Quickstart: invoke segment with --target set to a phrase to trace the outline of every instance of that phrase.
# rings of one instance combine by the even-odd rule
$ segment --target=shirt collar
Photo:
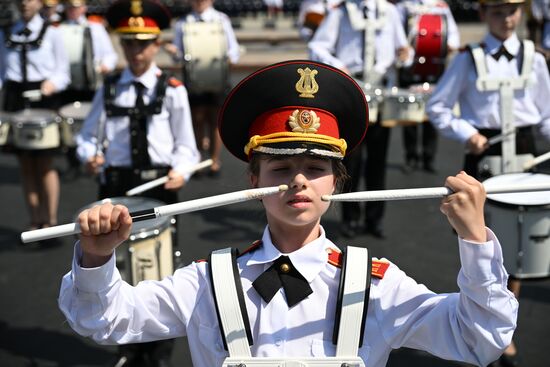
[[[22,21],[20,21],[15,25],[13,29],[13,33],[17,33],[21,31],[26,27],[34,33],[40,31],[44,22],[44,19],[38,14],[37,14],[26,24]]]
[[[515,56],[519,53],[519,51],[521,44],[518,38],[516,33],[514,33],[507,39],[503,42],[499,40],[495,37],[492,34],[488,33],[484,40],[486,50],[489,54],[493,54],[498,51],[502,43],[505,46],[507,51],[511,54]]]
[[[214,9],[215,8],[209,7],[201,13],[200,14],[197,12],[193,11],[192,13],[195,19],[197,20],[200,18],[201,18],[205,21],[209,21],[213,19]]]
[[[327,249],[336,247],[331,241],[326,238],[325,232],[322,226],[320,226],[320,233],[319,237],[301,248],[291,253],[284,254],[279,251],[272,242],[268,226],[265,227],[262,239],[262,246],[257,250],[253,252],[246,265],[267,264],[272,262],[282,255],[288,256],[296,268],[304,277],[308,282],[312,282],[315,277],[319,274],[328,261],[328,254]]]
[[[120,78],[119,83],[122,84],[130,84],[134,82],[134,81],[138,81],[142,83],[148,90],[154,87],[158,77],[161,71],[154,62],[149,69],[145,73],[139,77],[135,77],[131,71],[128,67],[124,69]]]

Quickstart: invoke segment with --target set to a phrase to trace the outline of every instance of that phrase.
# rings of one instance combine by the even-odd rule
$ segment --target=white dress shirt
[[[37,48],[32,48],[27,51],[27,81],[32,82],[47,80],[51,81],[58,92],[64,90],[70,82],[70,78],[69,59],[65,50],[62,36],[59,30],[54,26],[49,26],[46,31],[43,37],[42,44]],[[0,89],[6,80],[10,80],[16,82],[22,82],[22,76],[20,52],[13,48],[7,49],[5,46],[5,39],[10,36],[0,30]],[[44,23],[43,18],[37,14],[26,24],[21,20],[15,23],[11,28],[12,40],[18,42],[37,40]],[[26,25],[32,33],[27,37],[17,34],[25,28]]]
[[[442,358],[464,361],[482,366],[496,359],[510,342],[516,325],[518,303],[507,287],[507,274],[503,266],[501,247],[494,234],[487,229],[488,242],[477,244],[458,239],[462,267],[458,275],[460,293],[436,294],[409,277],[395,265],[391,263],[382,280],[373,276],[363,345],[359,350],[359,355],[369,367],[384,367],[393,348],[407,347],[425,350]],[[113,255],[105,265],[97,268],[83,268],[79,266],[80,248],[77,242],[71,271],[64,276],[60,291],[59,306],[73,329],[81,335],[92,337],[97,343],[108,344],[141,342],[187,335],[194,367],[219,367],[227,354],[223,347],[209,279],[209,268],[205,262],[196,262],[177,270],[174,275],[161,281],[144,281],[133,287],[121,280]],[[328,263],[327,249],[336,247],[326,236],[322,227],[318,238],[297,251],[288,254],[293,264],[309,283],[314,292],[289,310],[282,288],[267,305],[252,286],[252,282],[281,255],[272,242],[267,226],[263,234],[261,247],[238,258],[238,265],[254,343],[251,347],[252,355],[260,357],[294,356],[310,357],[335,356],[335,348],[332,339],[340,274],[340,269]]]
[[[460,46],[460,37],[457,25],[448,5],[444,0],[406,0],[402,1],[399,1],[396,5],[401,17],[402,23],[406,28],[409,16],[415,16],[415,22],[418,22],[419,18],[422,14],[433,14],[445,17],[446,25],[447,46],[457,50]],[[409,36],[416,36],[417,30],[415,29],[408,29]]]
[[[328,64],[340,69],[346,68],[353,74],[363,72],[363,54],[364,30],[353,30],[345,6],[340,6],[330,10],[308,44],[311,59]],[[398,12],[393,4],[386,3],[386,21],[384,25],[375,35],[375,59],[374,70],[380,74],[385,74],[396,60],[396,49],[409,46]],[[376,0],[367,0],[359,4],[359,8],[368,5],[368,19],[376,19]]]
[[[428,102],[426,109],[430,121],[444,136],[465,142],[480,129],[501,129],[500,106],[500,96],[499,91],[479,91],[476,87],[477,76],[472,57],[468,51],[463,51],[456,56],[439,81]],[[520,127],[538,124],[539,131],[550,141],[550,78],[544,57],[537,52],[534,56],[532,71],[530,77],[532,84],[525,89],[514,90],[514,120],[515,126]],[[513,55],[517,55],[512,60],[502,57],[497,61],[491,55],[499,49],[502,43],[489,33],[484,39],[485,59],[489,77],[510,77],[517,78],[519,74],[518,62],[522,59],[520,48],[521,44],[516,34],[504,41],[505,48]],[[460,108],[460,116],[455,116],[452,111],[454,106],[458,101]]]
[[[74,21],[67,20],[63,23],[70,24],[77,24],[89,27],[92,41],[93,53],[93,58],[95,66],[105,66],[109,71],[113,71],[117,65],[118,56],[115,51],[108,33],[102,24],[88,21],[83,14],[78,20]]]
[[[234,64],[238,62],[240,55],[240,49],[233,29],[229,17],[225,14],[211,7],[200,14],[196,12],[192,12],[185,17],[177,21],[175,26],[173,44],[177,47],[178,51],[176,57],[177,61],[182,60],[184,53],[182,25],[187,22],[198,22],[200,18],[205,22],[221,22],[226,37],[227,45],[227,56],[232,64]]]
[[[163,101],[161,113],[148,118],[147,138],[148,144],[148,151],[152,165],[166,165],[181,173],[199,161],[200,155],[196,146],[189,105],[186,89],[181,85],[177,87],[168,87]],[[123,116],[106,118],[102,86],[95,94],[90,113],[87,117],[80,132],[77,136],[77,153],[81,161],[85,162],[90,158],[97,154],[97,134],[108,142],[105,154],[106,166],[121,167],[131,167],[130,121],[129,117]],[[124,69],[116,85],[114,104],[121,107],[134,107],[136,98],[136,91],[132,83],[139,80],[145,87],[143,98],[145,104],[149,105],[155,95],[156,86],[161,70],[154,64],[144,74],[136,78],[128,68]],[[104,127],[101,132],[98,126]],[[190,175],[183,175],[186,179]]]

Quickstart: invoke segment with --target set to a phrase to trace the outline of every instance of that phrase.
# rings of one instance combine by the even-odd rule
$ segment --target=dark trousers
[[[39,101],[28,101],[23,96],[23,92],[31,90],[39,90],[42,83],[42,81],[36,82],[27,82],[24,86],[24,84],[8,80],[4,84],[4,97],[3,110],[7,112],[14,112],[22,110],[26,108],[42,108],[46,109],[57,110],[60,106],[61,99],[59,94],[54,94],[47,97],[43,96]]]
[[[376,123],[369,126],[365,139],[361,145],[359,146],[344,159],[344,165],[346,166],[350,179],[344,187],[343,192],[351,192],[360,191],[359,186],[362,176],[365,181],[366,190],[385,190],[387,152],[391,128],[382,127],[380,123]],[[375,228],[381,228],[381,223],[385,208],[385,201],[376,201],[374,202],[365,202],[365,223],[368,227]],[[342,202],[342,218],[344,222],[359,221],[361,216],[361,202]]]
[[[480,161],[486,156],[502,156],[502,147],[500,142],[490,147],[480,155],[466,154],[464,160],[464,171],[477,179],[483,179],[488,177],[480,177],[479,167],[478,166]],[[517,129],[516,134],[516,154],[531,154],[536,155],[536,146],[532,126]],[[501,130],[480,129],[478,132],[488,138],[501,134]]]
[[[415,125],[402,127],[403,133],[403,139],[405,151],[405,157],[407,161],[418,161],[421,157],[423,162],[428,164],[432,163],[436,153],[438,136],[437,131],[429,121],[426,121],[419,126]],[[418,134],[421,129],[421,148],[422,146],[421,154],[418,153]]]

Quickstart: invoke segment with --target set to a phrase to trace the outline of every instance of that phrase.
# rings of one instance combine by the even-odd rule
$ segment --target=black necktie
[[[130,115],[130,136],[131,146],[132,166],[136,168],[142,168],[151,166],[148,152],[147,131],[147,117],[143,98],[143,94],[145,87],[141,82],[136,81],[133,82],[136,92],[135,110],[136,112]]]
[[[28,81],[27,70],[28,59],[27,58],[27,44],[28,38],[32,32],[29,28],[25,27],[22,31],[18,32],[18,34],[24,36],[25,38],[24,42],[22,42],[21,49],[21,53],[20,55],[22,83],[24,85],[24,89]]]
[[[313,292],[307,281],[293,265],[288,256],[280,256],[271,266],[254,281],[252,285],[265,302],[268,304],[282,286],[284,289],[288,306],[291,307],[303,300]]]
[[[499,60],[501,56],[505,56],[509,62],[511,60],[515,57],[505,48],[504,44],[502,44],[498,51],[491,55],[494,59],[498,61]]]

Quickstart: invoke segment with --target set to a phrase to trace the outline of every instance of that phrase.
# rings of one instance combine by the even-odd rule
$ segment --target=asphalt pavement
[[[43,366],[106,366],[115,356],[116,347],[98,345],[72,331],[57,308],[57,299],[61,278],[70,268],[74,238],[66,237],[53,246],[20,245],[18,235],[28,227],[29,220],[23,199],[17,162],[13,155],[0,154],[0,305],[0,366],[14,367]],[[436,293],[457,291],[456,278],[460,266],[456,238],[444,216],[439,211],[439,200],[435,199],[388,202],[384,222],[387,238],[383,241],[363,234],[351,240],[340,236],[340,205],[333,205],[322,221],[329,235],[339,246],[354,245],[367,246],[375,257],[387,257],[420,283],[424,283]],[[211,250],[229,246],[244,248],[261,235],[265,220],[259,201],[254,201],[179,215],[177,234],[184,264],[207,257]],[[547,367],[550,363],[547,353],[550,345],[550,279],[524,281],[520,299],[520,313],[515,337],[524,367]],[[457,173],[462,165],[463,147],[455,142],[440,137],[436,164],[437,173],[432,174],[419,170],[406,174],[403,169],[402,129],[396,126],[392,130],[388,162],[387,189],[443,186],[445,177]],[[204,175],[193,177],[180,193],[180,200],[189,200],[248,188],[246,166],[224,151],[221,176],[214,178]],[[94,179],[85,175],[72,179],[64,176],[68,165],[62,157],[55,161],[62,178],[59,223],[69,223],[81,208],[95,201],[97,185]],[[436,358],[423,352],[401,349],[393,353],[387,366],[427,367],[460,366],[465,365]],[[185,337],[177,340],[172,360],[174,366],[191,366]],[[234,73],[232,80],[239,80],[243,75]],[[541,145],[541,152],[548,150],[548,145]]]

